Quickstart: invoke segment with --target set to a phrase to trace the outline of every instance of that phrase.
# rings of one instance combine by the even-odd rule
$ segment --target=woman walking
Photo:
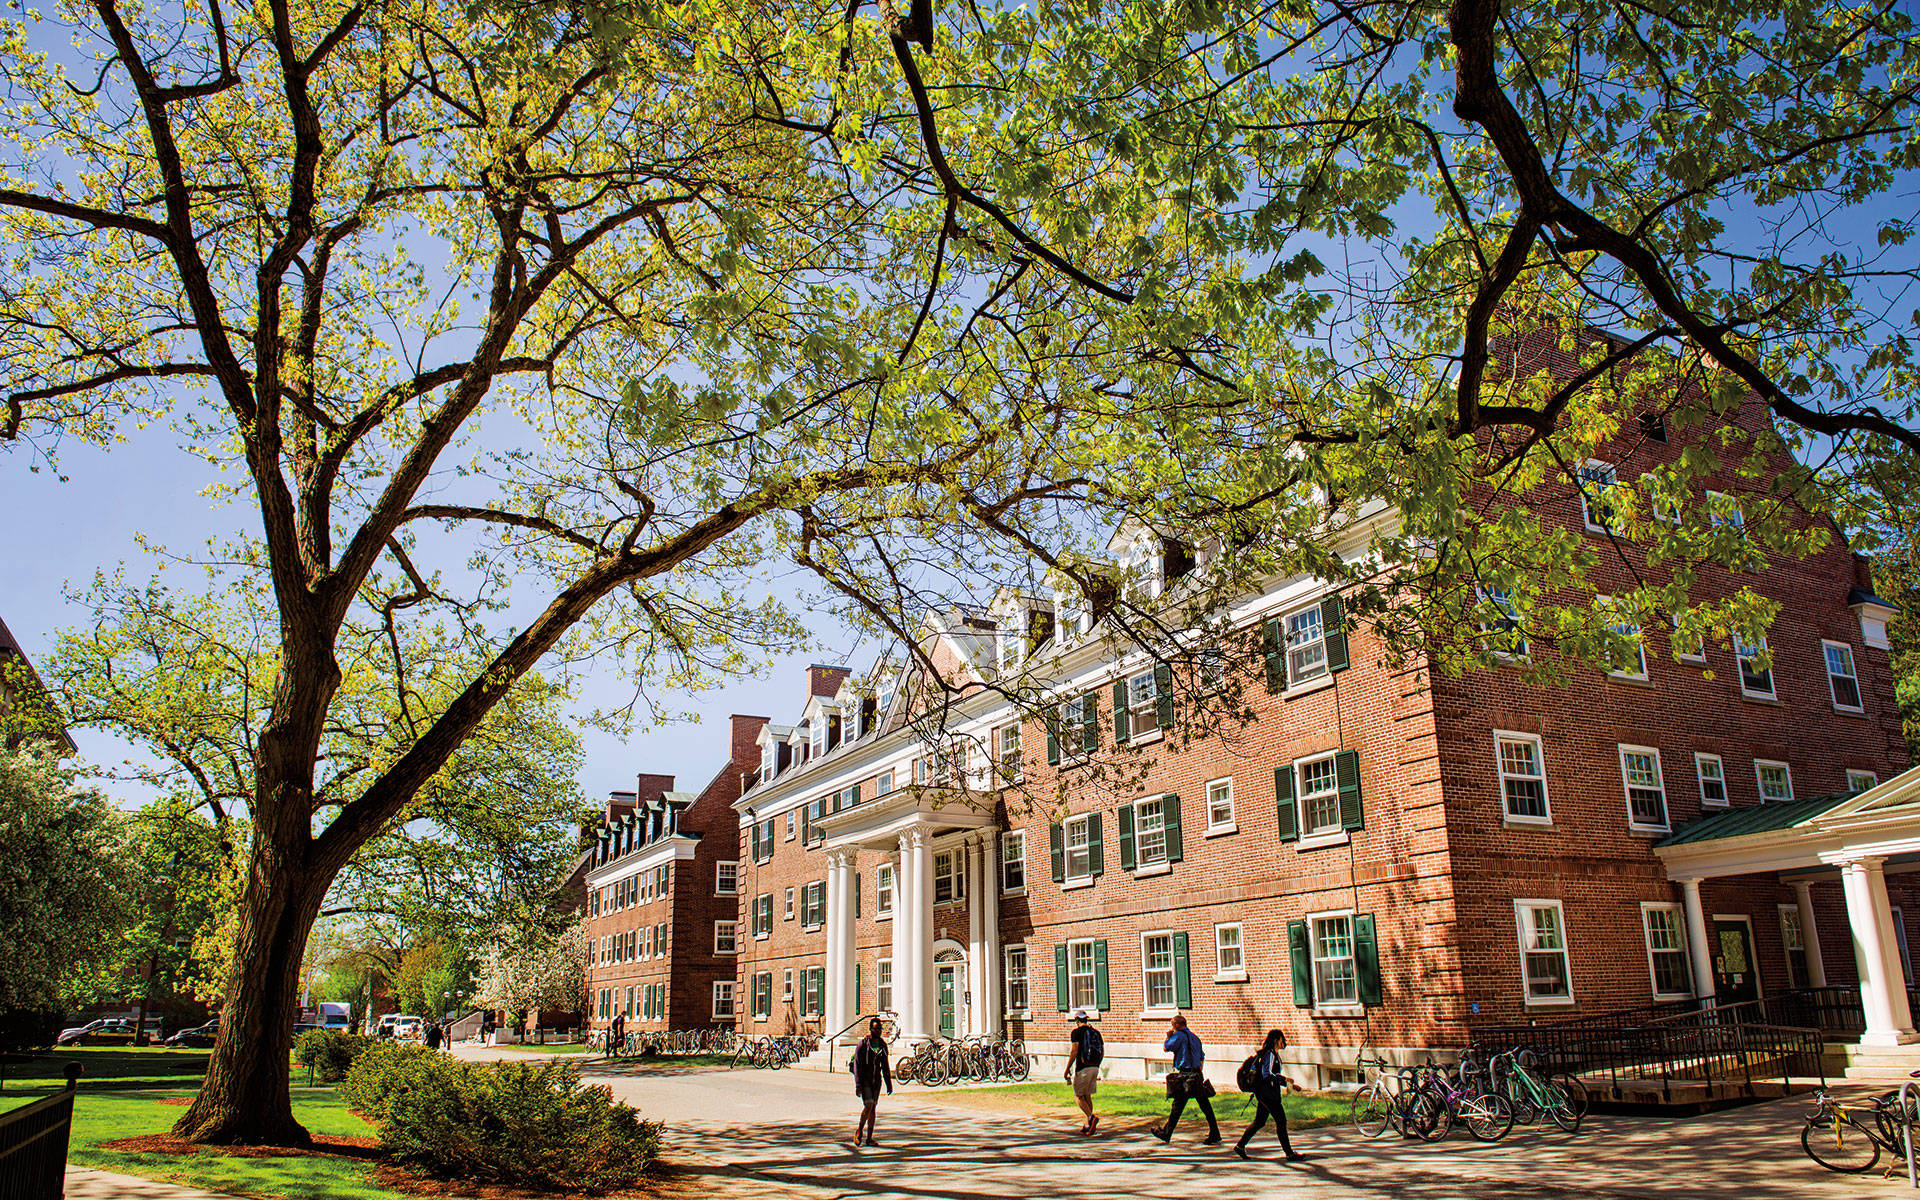
[[[853,1144],[857,1147],[863,1144],[874,1146],[873,1134],[880,1089],[883,1081],[890,1096],[894,1092],[882,1020],[875,1018],[869,1022],[869,1034],[857,1046],[849,1061],[849,1069],[854,1076],[856,1093],[862,1105]]]
[[[1254,1064],[1253,1092],[1256,1102],[1256,1114],[1234,1147],[1234,1152],[1243,1159],[1248,1159],[1246,1147],[1271,1114],[1274,1120],[1277,1134],[1286,1162],[1304,1161],[1305,1156],[1295,1152],[1290,1143],[1287,1120],[1282,1101],[1284,1092],[1289,1089],[1302,1090],[1281,1072],[1278,1051],[1286,1046],[1284,1031],[1274,1029],[1269,1032]]]

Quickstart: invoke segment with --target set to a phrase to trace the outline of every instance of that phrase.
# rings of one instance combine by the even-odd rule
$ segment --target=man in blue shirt
[[[1174,1070],[1167,1076],[1167,1088],[1171,1103],[1170,1115],[1164,1125],[1151,1132],[1164,1143],[1169,1142],[1187,1099],[1196,1100],[1209,1125],[1210,1133],[1203,1144],[1216,1145],[1222,1141],[1216,1118],[1209,1101],[1214,1090],[1203,1074],[1204,1052],[1200,1039],[1188,1029],[1184,1016],[1174,1015],[1163,1048],[1172,1053]]]

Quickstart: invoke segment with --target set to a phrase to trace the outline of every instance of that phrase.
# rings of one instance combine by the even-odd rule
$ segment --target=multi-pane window
[[[1010,831],[1001,835],[1001,881],[1003,892],[1022,892],[1025,887],[1025,831]]]
[[[1316,1006],[1356,1005],[1359,1001],[1357,969],[1355,965],[1352,920],[1350,914],[1336,914],[1312,918],[1309,923],[1314,991],[1313,995]]]
[[[1832,700],[1835,708],[1844,711],[1862,711],[1862,702],[1851,647],[1843,643],[1824,640],[1822,644]]]
[[[713,991],[712,1016],[717,1019],[732,1019],[735,1014],[734,999],[735,983],[731,980],[714,981]]]
[[[997,757],[1000,781],[1005,784],[1018,783],[1022,775],[1021,726],[1016,722],[1000,727],[997,736]]]
[[[1225,688],[1227,663],[1225,652],[1220,646],[1204,646],[1198,651],[1197,666],[1197,679],[1199,688],[1204,691],[1217,691]]]
[[[796,892],[794,888],[787,887],[784,894],[784,920],[792,921],[796,914]]]
[[[1142,868],[1167,862],[1167,835],[1165,823],[1166,815],[1163,800],[1155,799],[1136,802],[1134,815],[1137,862]]]
[[[893,1011],[893,965],[891,959],[879,959],[876,964],[876,1007],[879,1011],[888,1012]]]
[[[1806,953],[1800,913],[1797,905],[1783,904],[1778,907],[1783,945],[1789,969],[1789,983],[1792,988],[1802,988],[1810,986],[1806,960]]]
[[[1130,737],[1137,739],[1159,730],[1159,693],[1154,670],[1150,669],[1129,677],[1126,688]]]
[[[1690,635],[1682,632],[1679,627],[1679,619],[1675,616],[1669,615],[1670,640],[1672,651],[1677,659],[1688,662],[1704,662],[1706,658],[1705,640],[1703,634],[1697,630]]]
[[[1232,779],[1228,777],[1211,781],[1206,785],[1208,831],[1226,830],[1235,827],[1235,814],[1232,784]]]
[[[1724,493],[1708,491],[1708,513],[1710,526],[1714,528],[1729,527],[1739,531],[1744,531],[1744,516],[1741,504],[1738,498]]]
[[[782,999],[789,1001],[794,998],[794,972],[792,968],[786,968],[783,972],[783,978]]]
[[[1024,945],[1007,946],[1004,951],[1006,1006],[1009,1012],[1024,1013],[1030,1006],[1027,951]]]
[[[1654,996],[1660,998],[1691,995],[1691,988],[1688,958],[1681,910],[1675,905],[1649,905],[1642,907],[1645,934]]]
[[[1149,934],[1142,937],[1142,962],[1145,1002],[1149,1009],[1174,1007],[1176,1000],[1172,935],[1168,934]]]
[[[1696,753],[1694,757],[1702,807],[1725,807],[1729,802],[1723,763],[1719,755]]]
[[[1595,603],[1608,623],[1608,629],[1622,641],[1608,643],[1608,671],[1614,677],[1641,680],[1648,679],[1645,652],[1640,626],[1610,598],[1600,596]]]
[[[1570,971],[1562,908],[1558,901],[1516,901],[1526,1001],[1530,1003],[1570,1002],[1571,998]]]
[[[1541,741],[1537,736],[1521,734],[1496,734],[1497,762],[1506,817],[1512,821],[1545,822],[1550,819]]]
[[[1085,1008],[1091,1011],[1097,1009],[1097,993],[1095,973],[1095,954],[1093,940],[1069,942],[1068,951],[1068,1009]]]
[[[739,865],[738,861],[721,861],[716,864],[716,895],[733,895],[738,893]]]
[[[1066,820],[1064,824],[1064,873],[1067,879],[1077,880],[1091,877],[1091,836],[1089,816],[1084,815]]]
[[[1084,728],[1086,698],[1084,692],[1065,701],[1058,707],[1058,743],[1062,756],[1078,755],[1085,752],[1085,741],[1082,734]]]
[[[816,716],[810,726],[811,756],[817,758],[824,755],[828,747],[828,735],[830,720],[828,713],[824,710]]]
[[[1855,793],[1871,789],[1877,785],[1878,781],[1876,773],[1849,769],[1846,773],[1848,790]]]
[[[1526,658],[1530,649],[1511,590],[1506,588],[1481,588],[1478,597],[1489,612],[1487,618],[1477,623],[1481,646],[1494,654],[1511,658]]]
[[[936,903],[948,903],[962,898],[963,889],[962,878],[962,857],[961,852],[937,852],[933,857],[934,898]]]
[[[823,1009],[824,971],[809,969],[803,973],[801,1010],[803,1016],[819,1016]]]
[[[1317,605],[1291,614],[1285,620],[1287,655],[1287,683],[1293,685],[1326,674],[1328,667],[1325,631],[1321,608]]]
[[[1657,748],[1623,745],[1618,748],[1622,775],[1627,799],[1630,825],[1637,828],[1666,829],[1668,825],[1663,782]]]
[[[893,908],[894,868],[890,864],[881,866],[877,869],[876,880],[876,916],[891,915]]]
[[[760,772],[760,782],[767,782],[775,777],[777,770],[777,747],[771,743],[763,745]]]
[[[824,922],[826,904],[825,881],[817,881],[805,885],[803,897],[803,924],[809,928],[821,926]]]
[[[876,797],[888,795],[894,790],[894,773],[891,769],[879,774],[876,780]]]
[[[714,954],[733,954],[737,952],[737,921],[715,921]]]
[[[1589,459],[1580,465],[1577,472],[1584,524],[1590,531],[1603,532],[1612,527],[1614,519],[1614,509],[1607,494],[1616,482],[1616,469],[1610,464]]]
[[[1215,925],[1217,975],[1221,977],[1243,977],[1245,973],[1242,925],[1237,923]]]
[[[785,815],[785,826],[784,835],[786,840],[793,840],[795,836],[796,824],[796,812],[790,809]]]
[[[1303,836],[1338,832],[1343,828],[1340,810],[1335,756],[1327,755],[1296,763],[1297,791],[1300,815],[1300,831]]]
[[[1755,764],[1759,793],[1763,802],[1789,801],[1793,798],[1792,787],[1788,763],[1765,760],[1756,760]]]
[[[1763,636],[1756,643],[1748,643],[1737,633],[1731,638],[1740,673],[1742,694],[1771,699],[1776,695],[1770,667],[1760,667],[1759,655],[1767,650],[1767,640]]]

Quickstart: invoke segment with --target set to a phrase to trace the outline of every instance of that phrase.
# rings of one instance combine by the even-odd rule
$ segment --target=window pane
[[[1138,863],[1143,866],[1164,862],[1166,858],[1166,841],[1163,806],[1160,800],[1139,802],[1135,807],[1135,829]]]
[[[1326,669],[1326,653],[1323,636],[1324,632],[1320,610],[1317,606],[1287,617],[1288,681],[1293,684],[1323,674]]]
[[[1299,786],[1302,834],[1338,831],[1341,826],[1334,759],[1330,757],[1303,764],[1299,768]]]
[[[1209,785],[1208,792],[1208,825],[1219,826],[1234,823],[1234,812],[1231,780],[1222,780]]]
[[[1548,815],[1543,771],[1537,743],[1531,739],[1503,738],[1499,742],[1499,767],[1502,778],[1503,796],[1508,815],[1516,817],[1544,818]]]

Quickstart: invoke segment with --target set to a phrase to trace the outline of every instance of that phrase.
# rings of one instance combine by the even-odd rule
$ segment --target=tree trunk
[[[220,1028],[200,1093],[173,1131],[194,1143],[306,1146],[311,1135],[292,1117],[288,1057],[305,947],[328,881],[296,856],[275,845],[271,830],[257,829],[247,887],[242,897],[233,958],[229,971]]]
[[[154,951],[150,956],[137,1010],[135,1033],[132,1044],[137,1047],[147,1045],[146,1031],[149,1001],[157,966],[158,951]]]

